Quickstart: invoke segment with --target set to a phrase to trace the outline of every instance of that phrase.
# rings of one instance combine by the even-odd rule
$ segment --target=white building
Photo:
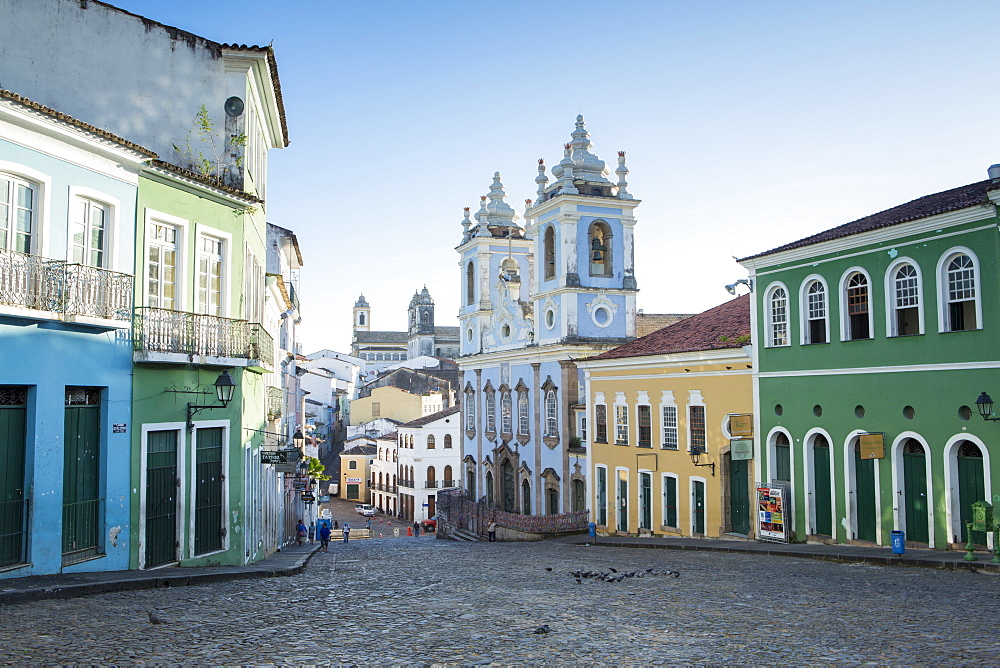
[[[405,518],[418,521],[432,517],[436,514],[436,493],[441,489],[462,486],[458,477],[462,461],[460,433],[460,406],[454,406],[445,410],[408,422],[397,429],[399,506]]]
[[[372,498],[371,504],[386,514],[395,515],[398,511],[398,474],[397,470],[398,446],[398,434],[394,432],[376,438],[377,453],[371,467],[369,486]]]

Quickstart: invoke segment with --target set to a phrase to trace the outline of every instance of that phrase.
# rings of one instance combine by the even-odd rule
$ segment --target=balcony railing
[[[435,480],[426,480],[424,486],[426,488],[437,488],[438,484],[439,483]]]
[[[273,343],[271,337],[260,325],[241,320],[149,307],[137,307],[133,319],[133,347],[136,352],[151,353],[172,353],[196,356],[249,359],[258,360],[267,365],[273,364]]]
[[[10,306],[58,314],[63,317],[89,317],[128,323],[131,315],[133,280],[132,275],[6,250],[0,250],[0,305]]]
[[[401,479],[397,482],[399,483],[398,487],[413,488],[414,486],[414,481],[410,479]]]
[[[457,481],[450,479],[444,479],[441,483],[441,488],[447,488],[454,487],[458,486]]]
[[[269,421],[277,419],[283,415],[284,393],[283,389],[279,387],[273,387],[269,386],[266,391],[267,393],[267,418]]]

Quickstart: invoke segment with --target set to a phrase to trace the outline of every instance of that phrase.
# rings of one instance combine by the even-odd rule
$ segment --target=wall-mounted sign
[[[733,414],[729,416],[729,430],[731,438],[753,437],[753,414]]]
[[[312,492],[303,492],[301,495],[301,500],[307,502],[315,502],[316,498]]]
[[[113,433],[126,433],[127,429],[127,423],[113,423]]]
[[[260,455],[262,464],[282,464],[287,463],[286,453],[278,451],[261,451]]]
[[[736,439],[730,441],[731,448],[730,451],[731,459],[735,461],[740,460],[753,460],[753,439]]]
[[[859,447],[861,459],[879,459],[884,458],[885,454],[884,441],[884,433],[868,433],[859,435]]]
[[[362,482],[362,478],[358,477],[355,478],[349,477],[345,480],[347,484],[359,484]]]
[[[297,490],[305,490],[308,486],[308,481],[304,479],[295,479],[291,482],[293,482],[293,488]]]
[[[787,543],[789,530],[788,522],[792,518],[786,513],[788,500],[788,489],[785,485],[774,483],[768,485],[757,482],[756,489],[756,496],[758,512],[757,523],[758,540]]]

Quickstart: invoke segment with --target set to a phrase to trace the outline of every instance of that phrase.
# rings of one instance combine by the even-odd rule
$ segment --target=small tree
[[[243,165],[242,151],[236,150],[247,146],[247,137],[245,133],[230,135],[224,145],[220,148],[214,125],[209,116],[207,108],[203,103],[196,115],[193,128],[189,131],[183,147],[173,144],[173,148],[178,152],[182,166],[224,185],[235,185],[227,182],[226,175],[229,169],[234,168],[241,169]],[[203,149],[208,149],[207,155]]]

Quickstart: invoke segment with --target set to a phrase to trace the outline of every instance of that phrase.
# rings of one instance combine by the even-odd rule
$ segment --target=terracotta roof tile
[[[925,196],[886,210],[784,245],[765,252],[743,258],[737,261],[741,262],[785,251],[891,226],[973,206],[990,204],[988,193],[1000,189],[1000,179],[982,181]]]
[[[0,89],[0,99],[6,99],[63,122],[143,154],[154,159],[158,155],[149,149],[63,113],[38,103],[5,89]]]
[[[750,295],[743,295],[699,314],[691,316],[674,324],[596,356],[587,359],[600,360],[674,353],[741,348],[744,344],[736,343],[736,337],[750,336]],[[722,341],[719,337],[728,337],[728,341]]]
[[[422,417],[403,424],[402,427],[417,427],[422,426],[441,418],[458,413],[460,410],[460,405],[456,405],[451,407]]]

